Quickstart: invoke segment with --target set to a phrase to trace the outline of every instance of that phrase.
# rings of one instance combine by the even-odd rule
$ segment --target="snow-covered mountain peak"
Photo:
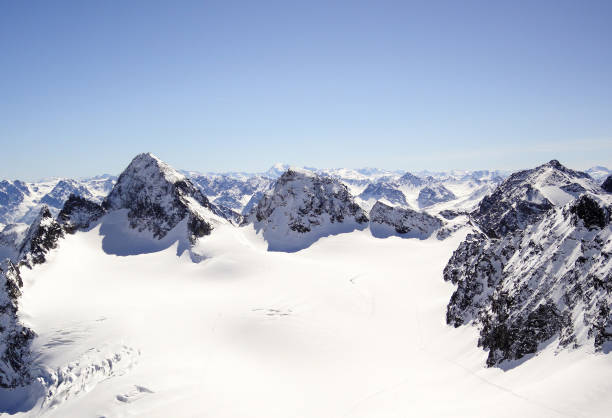
[[[138,173],[142,176],[151,176],[162,175],[167,182],[174,183],[183,180],[186,178],[185,176],[163,161],[151,153],[141,153],[135,157],[124,171],[123,173],[131,173],[129,172]]]
[[[281,175],[276,182],[273,190],[264,195],[249,216],[249,221],[255,224],[256,230],[262,230],[271,250],[294,251],[304,248],[323,236],[343,232],[348,232],[366,224],[368,219],[363,209],[356,204],[346,185],[332,177],[319,175],[306,170],[291,168]]]
[[[566,204],[585,192],[596,194],[601,193],[601,187],[585,173],[568,169],[556,160],[552,160],[533,169],[520,171],[513,174],[500,184],[491,195],[486,196],[472,214],[474,218],[484,231],[490,236],[500,236],[524,227],[533,222],[545,212],[554,206]]]
[[[184,219],[189,216],[189,228],[193,239],[210,233],[212,229],[211,221],[222,222],[226,219],[226,215],[217,207],[210,202],[192,182],[179,172],[150,153],[146,153],[137,155],[119,177],[112,190],[103,203],[103,208],[108,211],[127,209],[131,227],[141,232],[147,230],[156,238],[161,239]]]

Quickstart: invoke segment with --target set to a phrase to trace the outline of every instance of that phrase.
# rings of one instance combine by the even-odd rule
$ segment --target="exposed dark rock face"
[[[376,202],[370,213],[370,220],[372,231],[375,232],[377,225],[385,225],[394,229],[396,233],[402,235],[406,234],[412,236],[422,238],[428,237],[434,232],[442,227],[443,223],[439,218],[429,215],[425,213],[403,208],[389,206],[381,202]]]
[[[456,196],[452,192],[442,185],[437,185],[433,184],[423,188],[419,193],[417,200],[420,208],[425,208],[433,205],[437,203],[445,202],[456,199]]]
[[[187,226],[189,233],[189,240],[193,245],[197,239],[210,234],[212,231],[212,226],[207,222],[201,218],[197,216],[190,215]]]
[[[131,227],[140,231],[149,230],[154,237],[161,239],[180,222],[189,216],[188,223],[192,237],[197,237],[201,234],[209,234],[213,228],[212,224],[204,217],[204,212],[227,219],[228,215],[211,203],[191,181],[166,164],[150,154],[139,154],[130,164],[119,177],[112,191],[104,201],[102,207],[108,211],[122,209],[128,209],[128,217]]]
[[[612,193],[612,175],[609,175],[603,183],[601,187],[602,187],[602,189],[609,193]]]
[[[570,207],[570,212],[574,214],[580,219],[581,219],[585,227],[589,228],[603,228],[610,222],[610,215],[608,210],[600,206],[597,201],[587,195],[583,195]]]
[[[6,260],[0,264],[0,338],[0,376],[0,387],[11,388],[27,384],[31,378],[29,368],[30,362],[30,345],[35,335],[33,331],[21,324],[17,315],[19,298],[21,294],[22,281],[17,267],[10,260]]]
[[[58,222],[62,225],[66,232],[71,233],[71,234],[81,229],[87,229],[96,221],[103,216],[105,212],[101,205],[75,195],[70,195],[70,196],[64,205],[57,218]]]
[[[49,210],[48,207],[44,206],[37,217],[28,229],[24,239],[19,250],[19,263],[31,267],[36,264],[43,264],[46,260],[46,254],[52,249],[56,248],[58,243],[59,239],[64,237],[64,231],[61,225],[54,219]]]
[[[358,197],[364,200],[376,199],[375,200],[385,199],[389,202],[394,205],[408,206],[405,196],[402,191],[399,190],[396,185],[391,184],[384,182],[376,182],[378,183],[369,184],[363,192]]]
[[[439,215],[443,217],[444,219],[451,220],[461,215],[465,215],[468,213],[451,210],[443,210],[439,212]]]
[[[500,237],[511,232],[522,229],[536,221],[555,205],[563,204],[582,193],[586,191],[597,194],[600,189],[587,174],[569,169],[560,164],[557,160],[553,160],[548,163],[534,169],[521,171],[513,174],[508,178],[490,195],[483,198],[478,207],[472,214],[473,218],[486,234],[491,237]],[[557,196],[567,196],[567,200],[553,200],[556,199],[563,199]]]
[[[608,309],[612,302],[612,229],[609,222],[611,209],[609,201],[587,195],[549,211],[536,223],[498,238],[491,238],[483,234],[470,234],[454,253],[444,271],[444,279],[458,285],[447,308],[447,323],[456,327],[470,322],[480,328],[479,345],[489,351],[487,366],[494,366],[538,352],[542,345],[556,338],[559,349],[591,344],[600,351],[607,344],[612,344],[612,318]]]

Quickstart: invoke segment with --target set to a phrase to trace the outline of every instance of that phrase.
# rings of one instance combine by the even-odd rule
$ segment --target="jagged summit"
[[[170,185],[186,179],[186,177],[151,153],[142,153],[137,155],[120,175],[115,186],[106,200],[111,205],[120,203],[112,197],[121,192],[128,180],[138,180],[150,190],[156,186]]]
[[[365,225],[369,221],[362,208],[357,205],[347,187],[337,179],[316,174],[306,170],[290,168],[279,177],[272,191],[267,193],[259,202],[249,216],[249,222],[254,223],[257,230],[262,230],[271,250],[294,251],[304,248],[321,237],[342,232],[348,232]]]
[[[531,170],[524,170],[513,174],[498,186],[492,194],[483,198],[478,207],[471,215],[486,234],[492,237],[498,237],[522,228],[538,219],[545,212],[555,206],[566,204],[586,191],[596,194],[601,192],[601,188],[585,173],[568,169],[556,160],[552,160]]]
[[[19,251],[18,261],[30,267],[35,264],[41,264],[45,262],[48,251],[57,247],[58,240],[64,236],[64,231],[59,223],[53,217],[48,207],[43,205],[38,215],[28,229],[22,242]]]

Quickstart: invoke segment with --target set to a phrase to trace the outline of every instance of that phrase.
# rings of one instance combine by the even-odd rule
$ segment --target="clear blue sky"
[[[146,1],[4,1],[0,3],[0,144],[3,150],[0,177],[29,179],[46,176],[79,176],[120,171],[136,153],[149,150],[176,167],[204,171],[262,171],[276,161],[322,167],[375,167],[413,169],[523,168],[556,158],[574,168],[584,168],[597,164],[612,166],[612,1],[368,1],[260,1]]]

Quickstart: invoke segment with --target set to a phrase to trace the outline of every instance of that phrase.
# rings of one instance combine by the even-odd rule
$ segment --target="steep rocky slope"
[[[31,342],[35,335],[33,331],[23,325],[20,321],[17,314],[21,289],[23,285],[18,268],[10,260],[6,259],[0,263],[0,339],[0,387],[7,388],[12,388],[26,384],[30,378],[29,366],[31,362],[30,353]]]
[[[484,233],[470,234],[454,253],[444,271],[444,279],[458,286],[447,307],[447,322],[456,327],[466,324],[476,325],[480,331],[479,345],[489,352],[487,365],[509,367],[537,352],[545,345],[554,342],[560,348],[590,345],[596,350],[608,351],[612,333],[610,312],[612,281],[612,248],[610,218],[612,199],[598,188],[588,175],[565,168],[555,160],[539,167],[514,174],[489,197],[484,199],[479,209],[472,214],[473,220]]]

